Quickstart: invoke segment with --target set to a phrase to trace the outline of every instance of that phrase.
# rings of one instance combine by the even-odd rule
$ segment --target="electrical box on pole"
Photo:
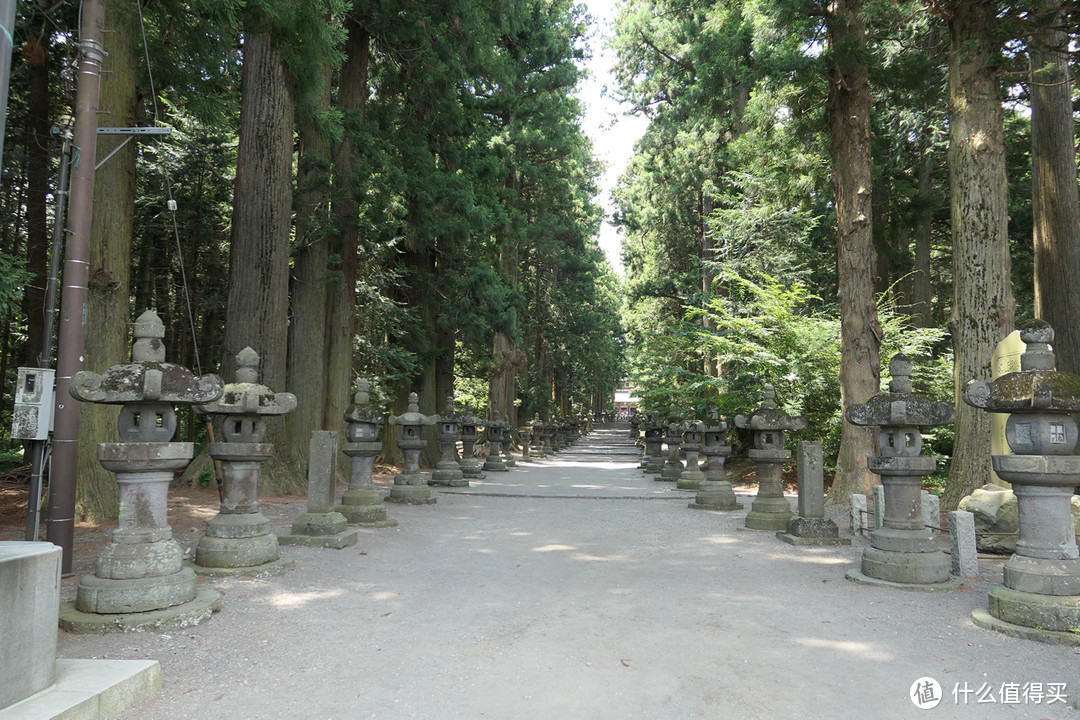
[[[18,374],[11,435],[11,439],[34,440],[46,440],[52,430],[55,389],[54,385],[55,371],[51,369],[19,367]]]

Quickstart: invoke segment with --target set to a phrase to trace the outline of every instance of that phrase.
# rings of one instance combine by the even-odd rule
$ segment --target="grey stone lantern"
[[[555,424],[551,421],[547,421],[542,426],[542,448],[544,456],[550,456],[556,454],[555,441]]]
[[[341,451],[350,458],[350,475],[349,486],[342,496],[340,504],[334,509],[346,518],[348,524],[375,527],[388,527],[397,525],[397,521],[388,517],[385,505],[373,482],[372,474],[375,460],[383,448],[378,436],[384,420],[381,411],[370,403],[370,381],[360,378],[353,401],[344,414],[346,442],[341,445]]]
[[[431,475],[431,484],[455,487],[466,487],[470,484],[464,477],[456,453],[456,445],[461,436],[460,426],[463,416],[455,412],[453,397],[448,395],[444,412],[436,417],[437,424],[439,429],[437,437],[441,445],[442,451],[441,457]]]
[[[685,455],[685,468],[678,477],[676,487],[683,490],[697,490],[705,479],[705,475],[699,465],[699,455],[702,449],[706,425],[691,415],[684,427],[682,439],[682,450]]]
[[[630,432],[630,437],[636,444],[640,441],[642,417],[636,408],[634,408],[629,419],[631,429]]]
[[[516,461],[511,451],[511,445],[513,441],[512,433],[514,428],[508,420],[503,420],[503,430],[501,438],[501,450],[502,460],[507,468],[511,468],[516,467]]]
[[[726,456],[731,453],[731,447],[727,442],[728,427],[726,422],[720,418],[717,407],[711,404],[707,409],[707,420],[705,424],[702,451],[707,460],[704,472],[704,480],[700,485],[694,502],[688,506],[692,508],[725,511],[738,510],[743,508],[734,495],[732,484],[728,479],[724,468]]]
[[[806,421],[802,416],[792,417],[779,408],[775,401],[775,391],[771,383],[764,386],[764,402],[751,416],[736,415],[736,426],[752,430],[754,447],[747,452],[756,465],[758,477],[758,491],[744,524],[749,529],[774,531],[786,529],[788,520],[794,514],[784,494],[781,475],[783,466],[791,457],[791,452],[785,449],[785,432],[806,428]]]
[[[165,361],[164,326],[154,311],[146,311],[133,324],[132,362],[111,367],[101,374],[82,370],[71,379],[70,394],[80,401],[121,405],[118,422],[121,442],[98,444],[98,460],[105,469],[115,473],[120,495],[118,526],[96,560],[95,571],[80,578],[75,604],[62,609],[61,626],[80,632],[120,632],[177,627],[196,624],[209,618],[220,602],[219,594],[209,589],[197,590],[194,570],[183,565],[182,552],[167,521],[168,489],[176,471],[185,467],[194,455],[193,443],[171,441],[177,426],[174,404],[206,404],[221,396],[225,384],[215,375],[196,376],[188,369]]]
[[[532,433],[531,437],[532,441],[532,449],[531,456],[537,459],[542,459],[546,458],[543,447],[543,442],[544,424],[540,419],[538,414],[535,413],[531,422]]]
[[[502,445],[509,426],[507,422],[501,420],[499,411],[493,410],[491,419],[487,421],[487,432],[489,448],[487,457],[483,465],[483,470],[496,472],[509,471],[501,454]]]
[[[671,405],[669,409],[669,416],[666,424],[664,440],[668,448],[668,454],[659,476],[655,479],[659,481],[670,481],[675,482],[684,470],[684,466],[680,458],[683,428],[685,427],[678,418],[675,405]]]
[[[849,407],[846,413],[847,420],[857,426],[879,426],[878,445],[879,455],[867,457],[868,470],[881,476],[885,498],[883,526],[874,531],[862,555],[861,571],[850,570],[847,577],[858,580],[883,581],[911,586],[948,583],[950,579],[951,561],[937,546],[934,531],[926,527],[922,506],[922,479],[934,471],[936,459],[920,455],[922,445],[921,426],[932,427],[952,422],[955,410],[951,403],[935,403],[920,395],[912,393],[911,374],[912,362],[900,353],[890,360],[889,371],[892,377],[888,392],[873,396],[866,403]]]
[[[641,465],[644,472],[650,474],[656,474],[662,471],[664,460],[662,449],[665,426],[661,421],[658,413],[654,412],[643,425],[644,431],[645,455]]]
[[[1006,439],[1014,455],[992,455],[993,468],[1001,478],[1011,483],[1018,502],[1019,537],[1015,552],[1003,567],[1003,583],[990,589],[988,611],[976,610],[972,616],[977,624],[1011,634],[1055,642],[1080,643],[1075,634],[1080,625],[1080,560],[1071,510],[1072,495],[1080,484],[1080,456],[1074,455],[1078,437],[1076,414],[1080,411],[1080,377],[1056,370],[1056,361],[1050,345],[1054,338],[1054,328],[1038,319],[1020,331],[1027,350],[1021,357],[1021,371],[1004,375],[990,382],[970,381],[962,394],[966,403],[990,412],[1011,413],[1006,424]]]
[[[401,435],[397,443],[404,456],[402,471],[394,477],[394,484],[387,499],[393,502],[412,504],[432,504],[436,502],[432,495],[428,482],[428,476],[420,471],[419,464],[420,453],[426,445],[423,435],[423,427],[436,424],[436,417],[423,415],[419,411],[419,396],[414,392],[408,396],[408,411],[399,416],[389,416],[389,424],[401,426]]]
[[[533,432],[533,427],[529,424],[519,426],[519,434],[522,454],[520,459],[524,462],[533,462],[531,455],[530,448]]]
[[[474,447],[479,437],[478,428],[486,425],[485,421],[471,415],[471,410],[466,407],[466,413],[460,419],[462,450],[460,465],[463,477],[471,479],[482,479],[486,477],[479,462],[474,454]]]
[[[223,441],[210,443],[207,449],[212,458],[220,462],[224,479],[219,513],[207,523],[206,531],[196,547],[195,569],[198,574],[219,575],[235,574],[267,576],[281,574],[295,563],[291,558],[280,558],[277,537],[270,530],[270,522],[260,511],[258,501],[259,465],[271,457],[274,445],[262,442],[266,432],[266,418],[286,414],[295,410],[298,401],[292,393],[276,393],[258,382],[259,355],[251,348],[246,346],[236,357],[235,382],[226,384],[221,399],[197,406],[199,413],[220,417]]]

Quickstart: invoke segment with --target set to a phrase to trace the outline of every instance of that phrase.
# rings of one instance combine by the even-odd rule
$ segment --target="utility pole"
[[[79,412],[77,403],[69,394],[68,389],[72,376],[83,368],[89,270],[89,242],[93,212],[92,204],[96,158],[97,124],[101,67],[105,55],[102,43],[102,32],[105,13],[104,0],[84,0],[80,28],[80,61],[76,99],[74,140],[78,159],[72,174],[69,204],[70,236],[65,247],[62,296],[59,321],[55,419],[46,539],[63,549],[62,574],[71,574],[72,568]]]

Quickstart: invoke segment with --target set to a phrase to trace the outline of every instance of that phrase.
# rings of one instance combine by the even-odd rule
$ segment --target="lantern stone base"
[[[89,572],[79,580],[75,606],[80,612],[105,614],[138,613],[160,610],[190,602],[196,597],[196,576],[191,569],[182,567],[176,572],[168,575],[137,578],[101,578]]]
[[[220,514],[208,521],[206,533],[196,546],[195,571],[199,574],[199,568],[251,568],[275,562],[280,558],[277,539],[269,530],[269,521],[263,514],[258,513]]]
[[[689,508],[723,511],[741,510],[744,506],[737,501],[729,481],[715,482],[706,480],[699,488],[694,502],[689,504]]]
[[[798,546],[825,546],[850,545],[852,541],[848,538],[841,538],[836,523],[826,518],[808,518],[796,516],[789,519],[785,532],[777,532],[776,537],[786,543]]]
[[[1014,590],[1003,585],[996,585],[989,592],[988,611],[990,615],[1004,622],[1034,629],[1058,632],[1080,633],[1080,596],[1056,596],[1039,594]]]
[[[669,460],[664,462],[658,477],[653,479],[657,481],[676,482],[684,470],[684,464],[680,461],[673,461]]]
[[[861,565],[861,575],[897,584],[916,585],[932,585],[950,582],[951,562],[946,553],[936,550],[929,552],[905,552],[881,549],[871,546],[864,548]]]
[[[664,465],[664,459],[660,456],[654,456],[649,458],[644,468],[643,469],[646,474],[657,474],[662,472]]]
[[[699,469],[686,468],[679,476],[677,480],[676,487],[681,490],[698,490],[705,480],[705,474]]]
[[[971,617],[974,624],[982,628],[999,632],[1009,636],[1052,644],[1075,646],[1080,647],[1080,633],[1074,632],[1070,630],[1060,631],[1046,629],[1044,626],[1034,627],[1012,623],[995,617],[986,608],[979,608],[972,611]]]
[[[437,501],[432,496],[430,487],[426,484],[399,484],[395,483],[392,487],[389,496],[385,499],[389,502],[407,504],[433,504]]]
[[[59,624],[62,629],[75,634],[95,634],[141,632],[158,632],[194,626],[209,620],[221,607],[221,597],[219,593],[206,587],[198,590],[193,599],[180,605],[152,611],[124,613],[100,613],[79,611],[73,603],[65,603],[60,606]],[[190,569],[184,569],[194,577]]]
[[[371,527],[392,527],[398,524],[396,520],[388,517],[386,509],[377,490],[372,488],[357,490],[346,490],[341,499],[341,503],[334,509],[346,518],[347,524]]]
[[[508,468],[502,458],[496,454],[489,454],[482,467],[482,470],[487,471],[493,471],[497,472],[508,471]]]
[[[445,464],[441,461],[432,472],[430,483],[434,485],[454,487],[465,487],[469,486],[468,481],[464,479],[463,471],[455,460],[452,467],[440,467]]]
[[[757,497],[752,501],[751,510],[746,516],[745,527],[752,530],[782,531],[787,529],[788,521],[795,516],[786,497]]]
[[[273,561],[254,566],[230,567],[205,567],[190,561],[185,561],[184,565],[191,568],[197,575],[207,577],[242,577],[263,578],[280,576],[295,567],[295,560],[291,558],[279,558]]]

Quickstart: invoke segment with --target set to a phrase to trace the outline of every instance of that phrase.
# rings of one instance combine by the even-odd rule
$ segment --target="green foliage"
[[[16,258],[0,250],[0,315],[5,315],[17,308],[22,296],[24,286],[33,279],[33,274],[26,266],[25,258]]]

